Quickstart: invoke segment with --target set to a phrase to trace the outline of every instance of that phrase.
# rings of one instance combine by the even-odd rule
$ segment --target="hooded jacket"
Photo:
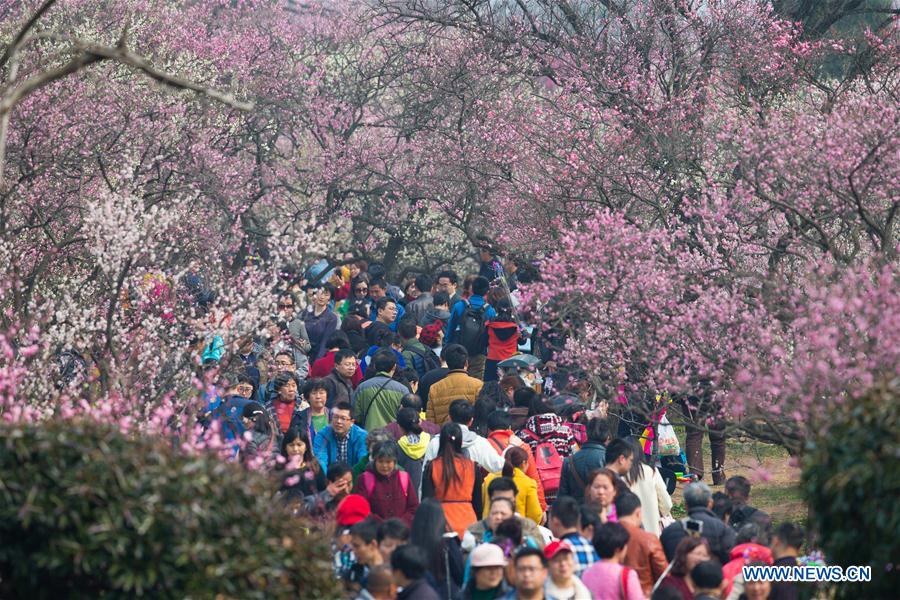
[[[423,315],[419,321],[419,326],[424,327],[430,325],[439,319],[444,325],[443,329],[446,337],[447,329],[451,314],[450,311],[442,309],[437,309],[431,306]]]
[[[424,466],[424,456],[431,438],[430,434],[424,431],[419,435],[412,434],[406,435],[401,435],[397,440],[402,452],[398,462],[403,469],[410,474],[413,487],[417,490],[420,489],[422,474]]]
[[[516,512],[537,524],[541,522],[543,511],[538,500],[536,481],[529,477],[520,468],[514,468],[512,478],[518,491],[516,497]],[[488,487],[491,481],[502,476],[502,472],[488,474],[484,480],[482,492],[483,511],[482,517],[487,519],[489,508]]]
[[[488,346],[486,358],[490,360],[501,361],[508,359],[518,353],[518,349],[519,335],[520,331],[518,325],[514,322],[493,320],[486,323],[485,327],[488,334]]]
[[[460,425],[463,435],[462,448],[464,456],[481,466],[490,473],[499,471],[503,468],[504,460],[486,438],[479,436],[464,425]],[[440,438],[439,434],[432,438],[426,450],[424,462],[429,463],[437,457]]]
[[[440,427],[431,422],[421,418],[422,413],[420,413],[420,419],[419,424],[423,431],[429,434],[430,438],[440,433]],[[398,423],[395,421],[385,426],[384,430],[391,435],[394,439],[399,441],[404,434]]]

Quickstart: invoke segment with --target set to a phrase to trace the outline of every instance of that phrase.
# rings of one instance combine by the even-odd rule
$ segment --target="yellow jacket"
[[[431,386],[428,397],[427,412],[428,420],[440,426],[449,421],[449,407],[452,402],[458,399],[466,399],[469,403],[474,405],[476,399],[483,385],[483,381],[469,376],[464,370],[452,371],[445,377]]]
[[[516,508],[517,513],[531,520],[536,524],[540,524],[543,513],[537,494],[537,483],[518,468],[514,468],[513,479],[517,489]],[[488,495],[488,485],[495,479],[502,476],[502,472],[496,472],[485,477],[483,485],[483,513],[482,518],[487,518],[490,510]]]

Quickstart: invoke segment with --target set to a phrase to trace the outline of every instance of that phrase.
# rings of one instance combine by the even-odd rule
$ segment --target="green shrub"
[[[328,538],[292,518],[272,496],[272,484],[265,476],[207,455],[189,456],[153,439],[129,439],[109,427],[86,422],[54,421],[38,425],[0,426],[0,597],[61,598],[131,597],[196,598],[329,598],[338,596],[330,567]]]
[[[872,565],[872,582],[859,584],[843,583],[834,586],[838,598],[897,598],[900,569],[900,508],[900,392],[895,381],[895,385],[882,385],[858,400],[847,400],[847,404],[833,414],[829,428],[809,444],[804,458],[803,483],[807,500],[811,509],[812,524],[829,565]]]

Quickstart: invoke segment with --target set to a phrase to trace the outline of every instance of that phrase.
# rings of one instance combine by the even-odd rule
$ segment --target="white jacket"
[[[647,465],[641,465],[643,477],[629,486],[630,490],[640,498],[642,511],[642,524],[644,530],[657,536],[661,534],[660,523],[660,518],[670,514],[672,506],[672,501],[667,491],[667,487],[658,470]]]
[[[492,473],[502,470],[505,460],[486,438],[482,437],[471,431],[464,425],[460,425],[463,435],[462,449],[465,456]],[[425,452],[423,464],[433,461],[438,454],[440,435],[435,435],[431,440]]]

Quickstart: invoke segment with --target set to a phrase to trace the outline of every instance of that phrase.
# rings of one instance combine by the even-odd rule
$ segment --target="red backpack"
[[[534,455],[535,465],[544,490],[545,495],[548,499],[556,496],[560,485],[563,464],[563,460],[553,443],[548,440],[537,445],[534,450]]]

